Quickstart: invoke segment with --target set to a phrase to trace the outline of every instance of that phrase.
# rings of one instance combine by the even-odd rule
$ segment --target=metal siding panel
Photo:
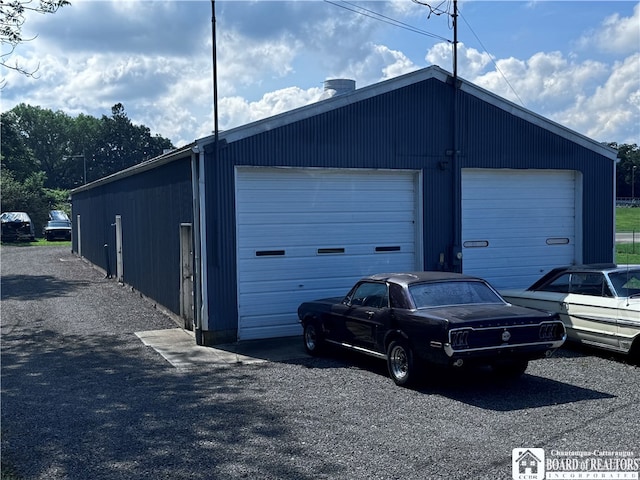
[[[573,170],[581,173],[583,182],[582,213],[582,263],[613,262],[613,197],[613,166],[609,159],[591,150],[517,117],[468,94],[462,94],[460,105],[460,132],[461,168],[516,168]]]
[[[179,224],[193,222],[190,159],[186,158],[170,163],[149,171],[78,193],[73,198],[73,222],[77,222],[76,215],[81,214],[82,246],[82,255],[93,263],[106,270],[107,266],[104,245],[108,245],[111,272],[115,275],[115,229],[112,225],[116,215],[122,215],[123,241],[123,278],[126,283],[178,315],[180,278],[179,257]]]
[[[318,115],[231,143],[222,143],[216,159],[210,146],[205,151],[205,169],[207,224],[208,292],[210,308],[210,329],[217,331],[231,331],[237,328],[236,260],[234,166],[242,166],[408,169],[424,171],[429,199],[423,202],[423,228],[428,238],[424,245],[423,257],[428,268],[438,268],[439,254],[447,244],[451,244],[451,165],[445,153],[449,143],[450,120],[446,108],[451,102],[450,87],[434,80],[413,85],[351,105]],[[438,167],[439,162],[446,164],[443,170]]]

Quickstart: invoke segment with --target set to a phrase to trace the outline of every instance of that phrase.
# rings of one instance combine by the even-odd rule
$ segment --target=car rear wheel
[[[394,340],[389,344],[387,352],[387,363],[389,374],[393,381],[400,386],[408,386],[415,383],[415,378],[417,375],[416,365],[414,361],[413,353],[407,342],[403,340]]]
[[[315,322],[309,321],[304,324],[303,331],[303,340],[305,349],[309,355],[319,355],[322,350],[323,344],[323,340],[320,332]]]
[[[528,367],[528,360],[517,360],[507,363],[499,363],[493,365],[493,370],[499,377],[507,379],[514,379],[518,378],[523,375]]]

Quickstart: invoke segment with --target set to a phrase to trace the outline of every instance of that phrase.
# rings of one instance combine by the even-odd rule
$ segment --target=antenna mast
[[[215,0],[211,0],[212,22],[212,52],[213,74],[213,96],[214,118],[214,137],[217,149],[218,136],[219,132],[218,117],[218,96],[217,91],[218,83],[217,79],[218,75],[217,68],[217,59],[216,28]]]
[[[457,46],[458,42],[457,35],[457,19],[458,15],[457,10],[457,0],[453,0],[453,11],[452,15],[453,19],[453,28],[454,32],[453,47],[453,74],[454,82],[458,81],[457,80],[457,63],[458,65],[457,56]]]
[[[428,1],[420,0],[411,0],[415,3],[426,6],[429,10],[429,14],[427,18],[428,19],[433,15],[439,16],[443,14],[449,15],[452,17],[453,37],[453,77],[454,81],[457,80],[457,51],[458,37],[457,33],[458,15],[457,0],[453,0],[453,11],[450,12],[439,7],[443,2],[438,7],[432,7]],[[446,40],[450,43],[452,41]]]

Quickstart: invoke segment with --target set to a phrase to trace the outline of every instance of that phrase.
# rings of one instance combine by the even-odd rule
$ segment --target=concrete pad
[[[194,333],[184,329],[176,328],[150,331],[135,332],[136,336],[146,345],[152,347],[176,368],[187,368],[195,366],[245,364],[252,364],[273,361],[284,361],[301,358],[306,356],[300,337],[289,337],[278,339],[259,340],[240,342],[212,347],[200,346],[196,344]]]

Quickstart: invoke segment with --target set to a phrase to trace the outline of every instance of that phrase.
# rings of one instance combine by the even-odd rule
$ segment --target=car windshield
[[[417,284],[409,286],[409,292],[417,309],[426,308],[456,305],[481,304],[500,304],[504,303],[501,297],[491,288],[485,282],[469,280],[471,281],[448,281]]]
[[[640,294],[640,268],[632,268],[627,270],[613,272],[609,273],[609,278],[614,289],[616,297],[628,297]]]
[[[2,213],[2,221],[9,222],[30,222],[30,220],[27,214],[23,212],[6,212]]]
[[[49,213],[51,220],[62,221],[69,221],[69,219],[67,215],[64,211],[58,210],[54,210]]]

